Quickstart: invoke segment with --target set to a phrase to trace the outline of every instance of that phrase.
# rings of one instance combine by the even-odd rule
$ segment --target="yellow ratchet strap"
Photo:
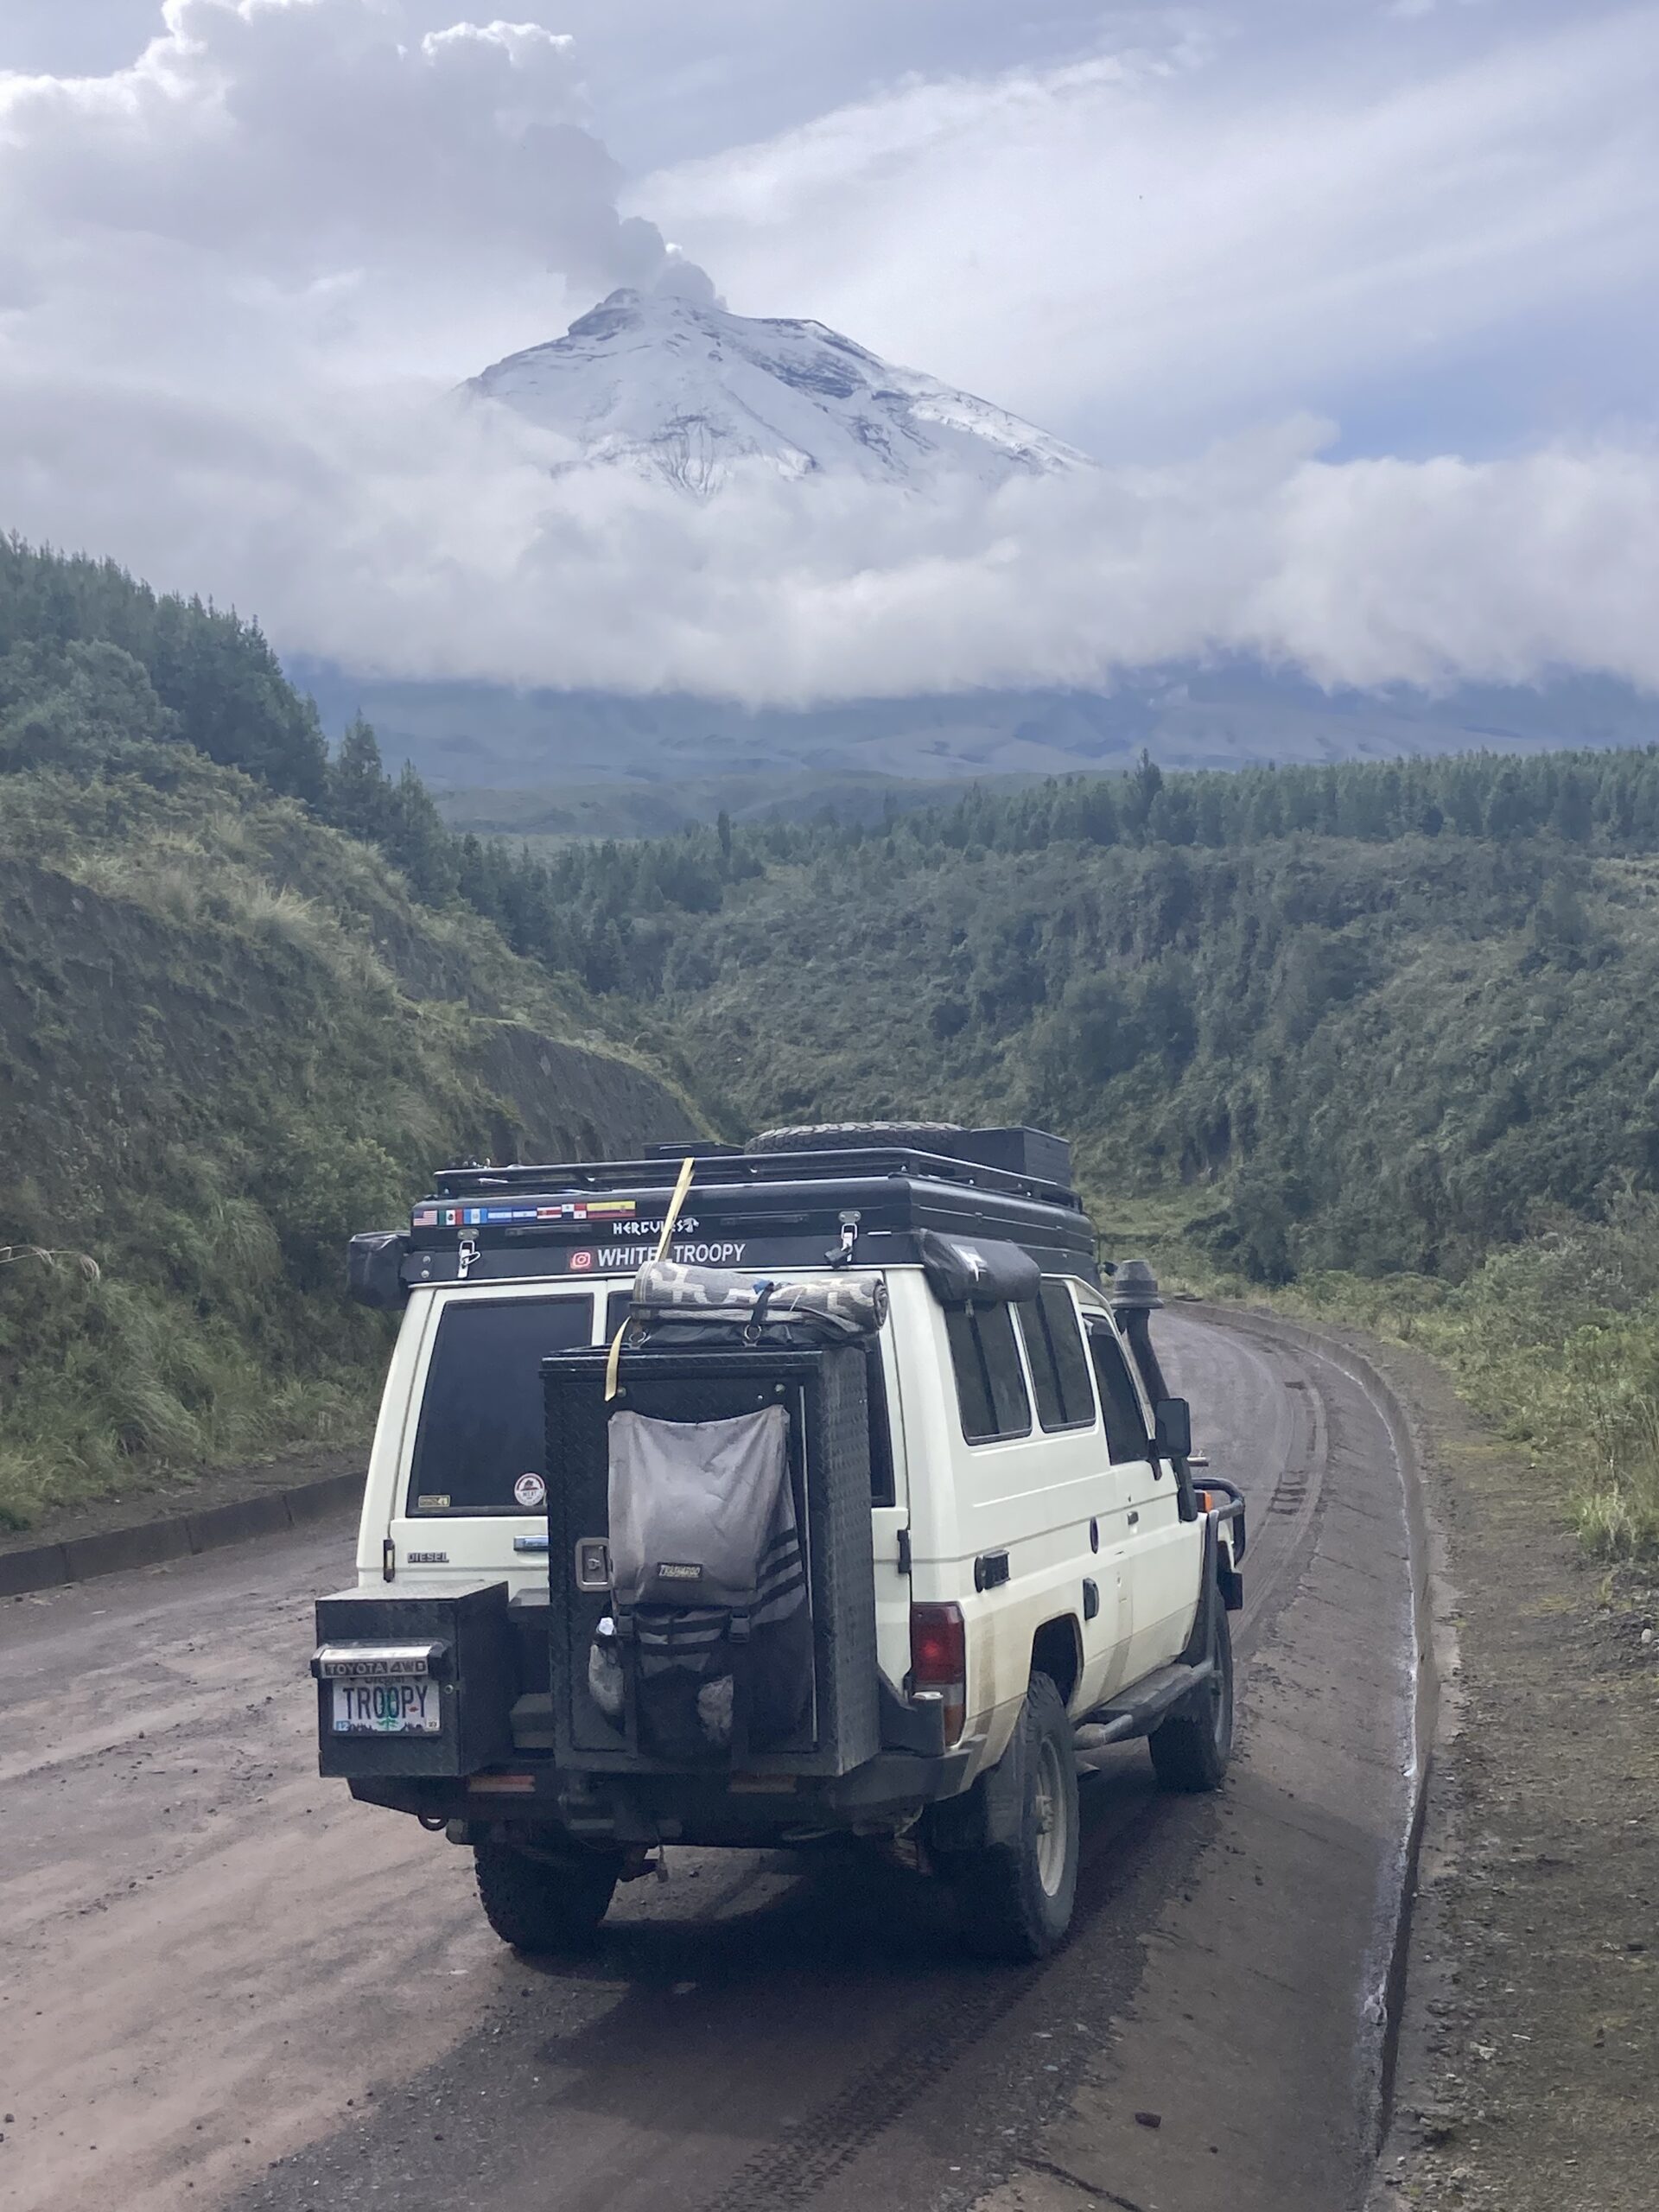
[[[682,1207],[690,1191],[695,1167],[695,1155],[689,1155],[683,1160],[657,1247],[655,1260],[659,1262],[666,1256]],[[627,1321],[625,1318],[611,1344],[607,1357],[604,1397],[607,1404],[615,1399],[618,1389],[620,1353]]]

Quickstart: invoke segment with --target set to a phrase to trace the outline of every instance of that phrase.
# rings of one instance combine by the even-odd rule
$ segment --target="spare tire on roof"
[[[749,1140],[744,1148],[751,1154],[825,1150],[915,1148],[924,1150],[938,1147],[941,1139],[953,1138],[962,1133],[962,1125],[939,1122],[849,1122],[780,1128],[762,1132]]]

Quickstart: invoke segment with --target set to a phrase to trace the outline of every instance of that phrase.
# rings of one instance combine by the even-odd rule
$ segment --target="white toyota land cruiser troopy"
[[[1062,1141],[1032,1130],[872,1124],[792,1131],[632,1162],[448,1170],[402,1231],[353,1239],[353,1287],[371,1303],[404,1308],[370,1461],[353,1590],[319,1601],[316,1657],[321,1771],[474,1849],[484,1911],[504,1940],[536,1950],[579,1940],[667,1842],[747,1847],[817,1842],[837,1834],[910,1840],[925,1866],[957,1887],[968,1941],[990,1956],[1039,1957],[1063,1938],[1071,1913],[1080,1843],[1077,1778],[1122,1738],[1145,1735],[1160,1781],[1180,1790],[1217,1787],[1231,1748],[1232,1667],[1227,1614],[1242,1602],[1243,1503],[1230,1484],[1194,1475],[1187,1406],[1167,1394],[1149,1334],[1157,1286],[1138,1262],[1102,1274]]]

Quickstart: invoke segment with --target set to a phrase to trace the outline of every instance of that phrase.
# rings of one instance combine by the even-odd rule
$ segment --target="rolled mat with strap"
[[[664,1223],[657,1249],[656,1262],[663,1263],[692,1181],[695,1167],[695,1155],[688,1155],[683,1160]],[[607,1356],[604,1398],[607,1404],[617,1395],[620,1356],[624,1334],[628,1323],[625,1320],[612,1341]]]
[[[633,1283],[630,1319],[653,1324],[726,1320],[741,1323],[802,1323],[828,1338],[851,1339],[873,1334],[883,1325],[888,1308],[887,1287],[880,1274],[836,1273],[795,1281],[778,1281],[738,1272],[689,1266],[659,1257],[639,1268]]]

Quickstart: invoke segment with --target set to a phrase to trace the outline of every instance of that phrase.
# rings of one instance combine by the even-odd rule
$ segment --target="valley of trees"
[[[548,868],[554,943],[591,987],[658,1007],[682,1039],[706,1042],[736,1121],[910,1111],[1022,1114],[1073,1133],[1103,1185],[1185,1192],[1198,1236],[1251,1280],[1281,1283],[1313,1267],[1460,1274],[1551,1205],[1591,1215],[1617,1186],[1648,1186],[1659,1162],[1659,753],[1484,759],[1165,778],[1149,763],[1132,778],[1059,785],[896,819],[877,831],[830,826],[696,832],[650,844],[570,848]]]
[[[1395,1302],[1427,1327],[1512,1427],[1569,1438],[1586,1483],[1630,1482],[1637,1431],[1649,1415],[1659,1470],[1659,1285],[1644,1268],[1659,1177],[1659,750],[1459,758],[1166,776],[1154,765],[855,822],[719,823],[648,841],[569,843],[550,857],[448,830],[413,772],[391,776],[360,719],[332,754],[256,628],[227,613],[151,594],[108,565],[37,553],[15,542],[0,550],[0,809],[12,850],[96,839],[166,804],[258,821],[266,887],[332,902],[349,934],[364,899],[321,889],[313,840],[334,831],[333,854],[372,847],[401,873],[404,937],[493,946],[575,1017],[637,1044],[733,1133],[774,1121],[912,1115],[1030,1119],[1071,1134],[1109,1243],[1129,1201],[1166,1224],[1170,1251],[1203,1279],[1315,1297]],[[1586,1357],[1582,1332],[1599,1331],[1630,1429],[1584,1460],[1585,1422],[1520,1405],[1538,1360]],[[1659,1473],[1651,1498],[1608,1542],[1659,1541]],[[1585,1284],[1577,1309],[1536,1290],[1576,1274]],[[391,1189],[379,1174],[358,1193],[363,1219]]]

